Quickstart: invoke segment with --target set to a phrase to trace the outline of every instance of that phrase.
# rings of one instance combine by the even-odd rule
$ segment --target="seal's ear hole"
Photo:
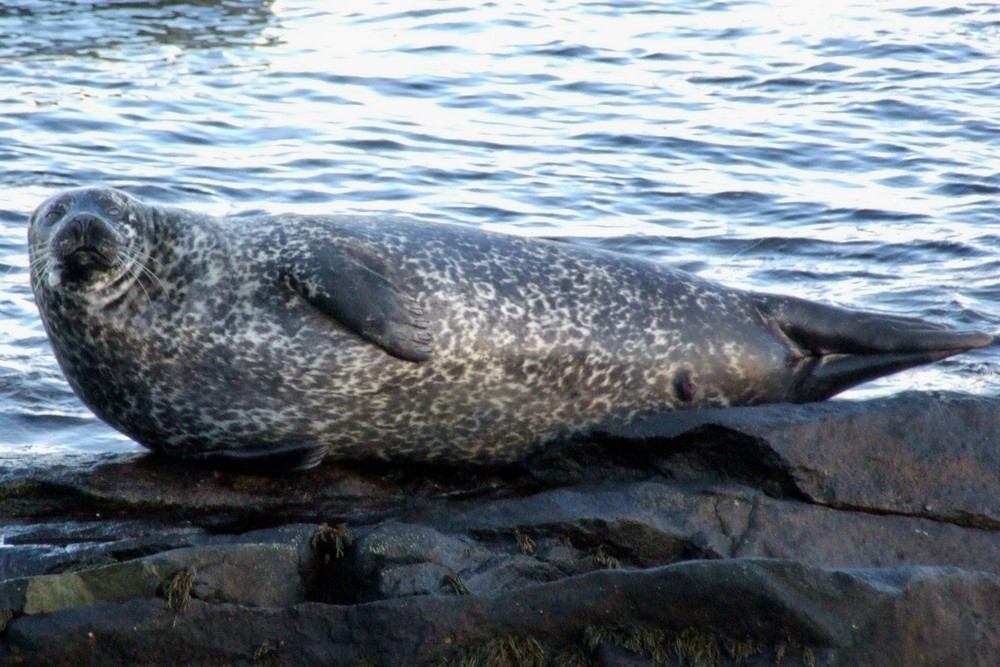
[[[683,368],[676,373],[673,379],[673,388],[675,393],[680,400],[685,403],[689,403],[696,397],[697,387],[692,376],[691,369]]]

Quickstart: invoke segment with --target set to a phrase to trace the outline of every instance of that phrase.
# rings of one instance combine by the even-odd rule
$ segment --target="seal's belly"
[[[660,325],[651,314],[630,313],[627,327],[616,321],[601,327],[595,320],[573,337],[563,327],[555,341],[550,328],[526,326],[524,313],[508,306],[472,325],[469,321],[453,321],[455,313],[473,308],[476,303],[454,304],[465,296],[438,290],[435,309],[437,355],[419,364],[397,359],[319,314],[302,301],[286,300],[241,310],[254,315],[206,322],[200,336],[185,335],[187,345],[160,361],[159,383],[151,386],[152,424],[169,424],[170,440],[158,441],[163,448],[217,447],[276,446],[298,441],[323,442],[333,455],[349,458],[376,456],[426,458],[429,451],[444,459],[514,460],[544,440],[613,417],[623,418],[660,410],[728,403],[727,387],[762,386],[756,374],[774,366],[774,358],[788,351],[764,335],[755,345],[758,360],[747,359],[747,350],[734,350],[721,331],[717,347],[706,338],[710,333],[655,331],[635,324],[640,314],[651,327]],[[192,401],[191,388],[200,385],[209,389]],[[719,363],[724,354],[735,358],[730,365]]]

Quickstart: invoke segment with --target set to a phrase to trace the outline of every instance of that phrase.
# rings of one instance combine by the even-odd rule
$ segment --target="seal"
[[[32,289],[56,357],[72,389],[99,418],[154,451],[219,466],[243,466],[272,471],[308,468],[328,458],[500,463],[515,461],[549,442],[602,424],[676,409],[822,400],[863,381],[990,344],[990,334],[957,331],[909,317],[860,311],[727,287],[647,260],[563,243],[493,233],[464,226],[387,217],[281,215],[216,217],[141,202],[119,190],[91,187],[59,193],[42,203],[28,221]]]

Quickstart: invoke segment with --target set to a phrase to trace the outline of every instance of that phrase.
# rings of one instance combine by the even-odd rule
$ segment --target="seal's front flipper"
[[[428,359],[432,352],[433,337],[423,310],[414,298],[396,285],[375,268],[357,261],[337,248],[318,249],[310,261],[299,263],[285,270],[289,284],[313,306],[354,333],[380,346],[389,353],[401,359],[418,362]]]
[[[761,315],[779,329],[782,334],[803,351],[805,356],[796,386],[790,390],[789,401],[800,402],[823,400],[863,382],[988,345],[993,341],[993,336],[980,332],[961,332],[919,319],[837,307],[794,298],[761,295],[758,308]]]
[[[326,447],[322,445],[293,445],[276,449],[256,451],[223,450],[184,455],[183,459],[208,468],[244,473],[270,475],[303,471],[314,467],[322,461],[326,453]]]

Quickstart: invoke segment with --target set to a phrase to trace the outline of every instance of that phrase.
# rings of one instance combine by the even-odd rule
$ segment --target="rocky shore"
[[[951,394],[906,393],[891,398],[683,413],[605,429],[508,469],[326,464],[299,475],[271,478],[192,469],[147,454],[72,460],[0,463],[0,519],[5,540],[0,553],[0,665],[299,665],[372,666],[601,665],[996,665],[1000,659],[1000,400]]]

